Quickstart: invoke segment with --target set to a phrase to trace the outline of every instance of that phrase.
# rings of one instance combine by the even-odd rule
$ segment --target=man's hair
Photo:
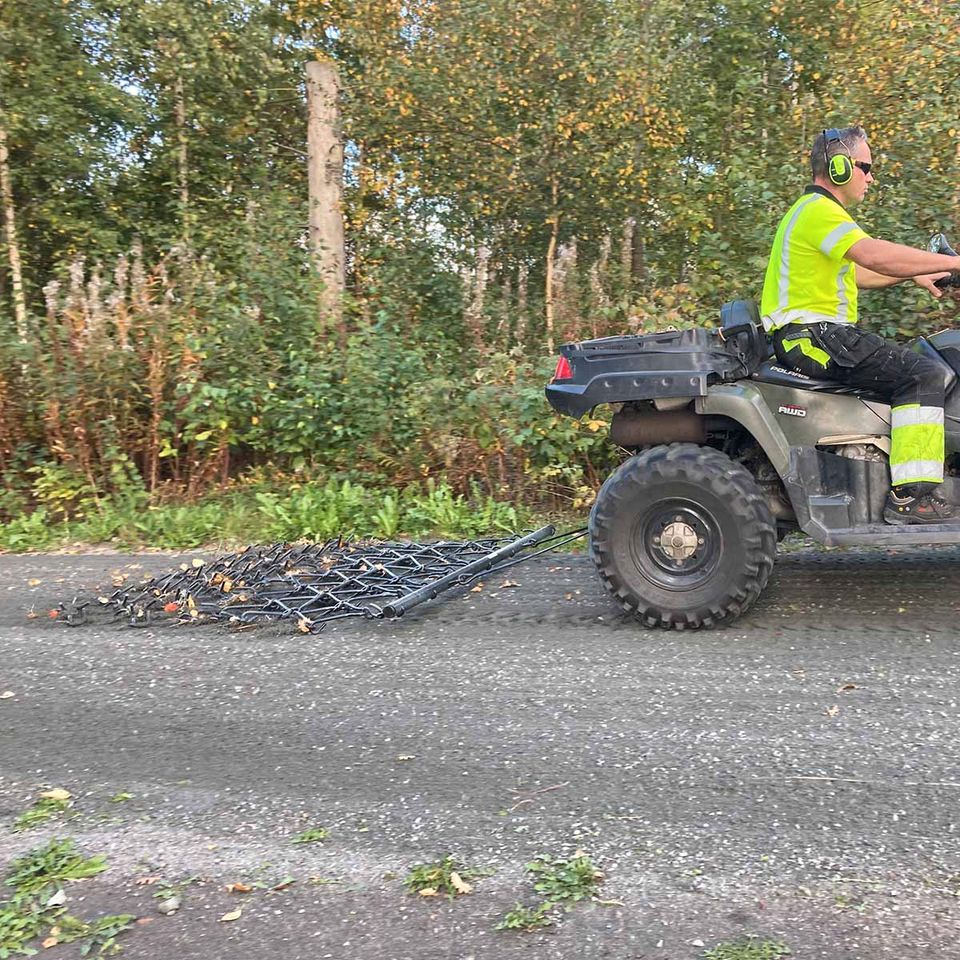
[[[866,142],[867,136],[863,126],[855,125],[839,129],[840,141],[834,140],[827,145],[827,153],[824,152],[825,138],[825,131],[821,131],[814,140],[810,156],[813,179],[829,179],[828,170],[828,163],[830,158],[836,155],[852,155],[859,142]]]

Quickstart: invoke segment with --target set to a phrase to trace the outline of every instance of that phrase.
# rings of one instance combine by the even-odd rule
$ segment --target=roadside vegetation
[[[863,120],[871,136],[879,183],[862,215],[871,234],[918,245],[955,218],[960,155],[955,152],[959,64],[952,4],[911,0],[692,3],[590,0],[573,5],[521,0],[405,5],[389,0],[302,0],[291,5],[163,0],[117,4],[20,0],[0,6],[0,206],[0,550],[49,549],[76,541],[138,547],[339,535],[464,536],[523,525],[527,516],[582,510],[616,459],[601,419],[575,423],[548,410],[542,391],[563,341],[715,323],[723,301],[757,294],[775,222],[807,182],[805,152],[817,128]],[[345,290],[341,310],[323,310],[310,247],[304,63],[312,58],[337,66],[341,81]],[[910,334],[956,320],[957,302],[934,303],[919,291],[871,292],[868,322],[884,335]],[[363,490],[363,507],[347,504],[346,483]],[[889,90],[919,111],[890,111]]]
[[[427,483],[389,492],[345,481],[311,482],[291,480],[288,489],[252,479],[190,503],[155,503],[139,489],[109,498],[95,497],[80,489],[70,499],[58,496],[58,487],[41,495],[40,506],[0,525],[0,551],[18,552],[65,548],[83,544],[107,544],[120,549],[147,548],[178,549],[306,539],[321,542],[329,538],[360,539],[472,539],[501,536],[550,521],[582,525],[584,511],[547,511],[494,499],[474,487],[470,494],[455,494],[447,484]]]

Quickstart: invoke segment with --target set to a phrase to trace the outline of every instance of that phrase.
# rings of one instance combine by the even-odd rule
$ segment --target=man
[[[869,237],[846,211],[861,201],[873,181],[871,152],[862,126],[823,130],[814,141],[811,153],[813,183],[789,210],[778,227],[766,273],[761,306],[763,321],[779,361],[809,376],[872,389],[891,398],[892,416],[890,467],[892,485],[883,514],[888,523],[940,523],[954,520],[954,509],[932,492],[943,479],[944,435],[943,420],[944,380],[934,361],[857,328],[857,290],[887,287],[909,278],[939,299],[941,292],[933,283],[960,268],[956,259]]]

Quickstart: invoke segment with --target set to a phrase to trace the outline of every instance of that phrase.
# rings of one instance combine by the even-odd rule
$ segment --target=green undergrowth
[[[17,552],[55,550],[78,544],[107,544],[122,549],[144,548],[181,549],[260,542],[307,540],[316,541],[342,536],[346,539],[471,539],[503,535],[543,525],[548,519],[527,506],[498,500],[474,488],[469,496],[455,493],[449,486],[428,481],[425,485],[397,490],[374,489],[346,480],[331,480],[325,483],[305,482],[284,489],[263,485],[240,486],[194,503],[152,503],[145,494],[106,499],[82,498],[67,509],[52,498],[0,525],[0,551]],[[585,514],[557,522],[560,530],[584,523]]]
[[[492,875],[493,870],[473,868],[448,855],[438,862],[418,864],[410,868],[404,883],[409,892],[424,896],[445,896],[451,899],[471,893],[475,880]]]
[[[77,851],[71,839],[52,839],[47,844],[15,859],[5,880],[9,899],[0,900],[0,960],[21,956],[29,956],[59,944],[80,943],[80,956],[114,954],[121,950],[116,938],[131,926],[135,918],[131,915],[111,915],[85,920],[70,914],[64,905],[66,885],[95,877],[108,868],[104,856],[87,857]]]
[[[533,882],[534,890],[544,899],[539,905],[529,906],[517,902],[512,910],[508,911],[497,926],[497,930],[532,930],[556,924],[559,911],[569,912],[579,901],[597,898],[604,876],[586,852],[578,850],[571,858],[552,858],[541,855],[526,865],[526,871]]]
[[[778,940],[766,940],[751,936],[747,936],[734,941],[723,942],[708,950],[702,954],[703,960],[777,960],[791,956],[790,948],[783,942]]]

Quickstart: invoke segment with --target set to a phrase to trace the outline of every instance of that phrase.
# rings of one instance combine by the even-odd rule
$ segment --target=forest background
[[[474,535],[525,524],[535,513],[582,511],[615,458],[600,420],[576,422],[554,416],[542,397],[558,343],[572,339],[716,322],[722,302],[757,295],[775,223],[806,183],[809,144],[821,127],[861,122],[870,134],[878,181],[857,217],[871,234],[921,247],[937,229],[960,235],[960,4],[943,0],[685,0],[9,0],[0,7],[0,186],[4,204],[0,281],[0,548],[31,549],[75,539],[188,546],[219,539],[435,532]],[[342,321],[321,313],[307,239],[305,62],[333,61],[341,77],[348,296]],[[861,310],[874,330],[899,337],[955,323],[957,303],[939,304],[910,285],[864,296]]]

